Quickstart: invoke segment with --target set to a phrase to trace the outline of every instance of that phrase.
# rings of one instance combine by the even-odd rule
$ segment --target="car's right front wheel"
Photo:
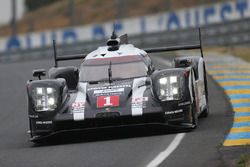
[[[193,101],[193,104],[191,106],[191,121],[192,127],[193,129],[197,127],[198,125],[198,115],[196,101]]]
[[[204,109],[200,115],[200,117],[207,117],[209,115],[209,111],[208,98],[208,89],[207,78],[205,65],[204,63],[203,68],[204,84],[205,91],[206,105],[205,109]]]

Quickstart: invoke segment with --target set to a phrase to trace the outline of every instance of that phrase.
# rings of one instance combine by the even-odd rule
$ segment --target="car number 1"
[[[98,96],[97,99],[97,106],[98,108],[107,107],[115,107],[119,106],[119,96]]]

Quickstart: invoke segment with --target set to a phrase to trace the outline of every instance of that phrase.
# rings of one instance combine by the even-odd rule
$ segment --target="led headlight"
[[[51,87],[35,87],[33,91],[34,97],[33,97],[35,109],[37,112],[48,111],[52,111],[56,109],[57,105],[58,94],[57,93],[55,89]]]
[[[167,77],[163,77],[158,80],[159,89],[158,92],[159,99],[162,101],[175,100],[179,100],[181,98],[180,83],[180,78],[177,76],[165,76]]]
[[[168,81],[166,77],[162,78],[160,78],[159,81],[160,84],[163,85],[167,84],[167,80]]]

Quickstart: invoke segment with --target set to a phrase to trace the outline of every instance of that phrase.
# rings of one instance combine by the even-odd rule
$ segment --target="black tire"
[[[192,128],[195,129],[198,125],[198,114],[197,110],[196,101],[194,100],[192,105],[191,106],[191,117],[192,115],[191,119],[192,118],[191,122],[192,124]]]
[[[205,66],[205,62],[203,66],[204,70],[204,82],[205,92],[206,102],[207,106],[206,107],[202,112],[200,115],[200,117],[207,117],[209,115],[209,111],[208,98],[208,92],[207,79],[207,75]]]
[[[33,137],[33,133],[30,117],[29,120],[29,133],[31,139]]]
[[[194,87],[193,82],[192,84],[193,99],[193,102],[191,106],[191,119],[192,129],[195,129],[198,125],[198,113],[196,101]]]
[[[42,138],[44,139],[37,139],[30,141],[33,142],[34,145],[37,146],[42,145],[46,145],[55,143],[56,142],[52,139],[46,138]]]
[[[37,140],[39,141],[32,141],[35,147],[36,146],[37,146],[45,144],[45,142],[41,140]]]

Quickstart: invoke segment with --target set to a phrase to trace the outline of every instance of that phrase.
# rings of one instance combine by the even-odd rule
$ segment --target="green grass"
[[[236,167],[250,167],[250,154],[245,154],[241,155],[237,162]]]
[[[221,149],[223,146],[223,142],[220,142],[216,147],[217,149]]]

